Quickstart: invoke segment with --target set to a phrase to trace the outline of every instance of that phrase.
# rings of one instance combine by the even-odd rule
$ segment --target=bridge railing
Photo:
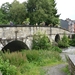
[[[42,26],[30,25],[23,25],[17,24],[19,25],[12,25],[14,26],[8,25],[0,25],[0,28],[5,27],[49,27],[54,28],[58,28],[68,31],[70,30],[66,29],[65,29],[61,27],[56,27],[54,26],[55,27],[51,26],[44,25],[46,26]]]

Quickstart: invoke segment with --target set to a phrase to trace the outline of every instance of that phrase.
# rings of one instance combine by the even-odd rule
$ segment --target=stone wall
[[[60,28],[48,27],[36,27],[38,26],[33,27],[29,26],[31,27],[0,27],[0,38],[15,38],[17,34],[17,38],[22,38],[20,37],[26,38],[24,37],[30,36],[37,33],[39,31],[43,33],[46,33],[48,36],[53,35],[60,34],[58,35],[63,35],[64,32],[68,35],[71,33],[65,30]]]

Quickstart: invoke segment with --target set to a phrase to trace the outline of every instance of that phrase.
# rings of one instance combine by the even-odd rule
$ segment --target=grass
[[[42,67],[47,66],[52,66],[58,64],[62,62],[61,59],[60,54],[58,52],[54,51],[40,50],[23,50],[22,52],[18,52],[8,53],[10,52],[2,53],[0,54],[2,57],[2,58],[4,61],[9,60],[10,64],[16,66],[18,71],[20,72],[20,75],[44,75],[45,73],[45,72],[42,68]]]
[[[66,67],[62,69],[67,75],[71,75],[70,70],[69,72],[68,64]]]

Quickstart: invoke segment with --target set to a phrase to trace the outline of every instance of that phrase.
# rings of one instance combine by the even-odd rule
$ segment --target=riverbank
[[[57,65],[52,67],[48,67],[46,68],[46,74],[45,75],[67,75],[67,73],[62,70],[67,67],[66,66],[68,65],[68,63],[67,64],[66,57],[65,56],[70,54],[72,55],[75,54],[75,47],[72,47],[72,46],[69,47],[65,49],[62,50],[62,53],[60,55],[62,57],[62,59],[65,63]],[[66,63],[66,64],[65,64]]]

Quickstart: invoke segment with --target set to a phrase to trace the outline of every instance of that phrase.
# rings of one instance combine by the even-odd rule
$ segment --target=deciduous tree
[[[55,25],[59,23],[59,15],[57,15],[57,10],[55,6],[56,6],[55,0],[28,0],[27,7],[28,12],[28,16],[30,19],[31,24],[39,23],[44,21],[47,25],[50,24],[51,24]]]
[[[19,1],[15,0],[14,0],[12,4],[11,5],[10,11],[11,19],[12,20],[16,23],[14,24],[22,24],[22,23],[26,17],[26,10],[25,3],[19,3]]]

